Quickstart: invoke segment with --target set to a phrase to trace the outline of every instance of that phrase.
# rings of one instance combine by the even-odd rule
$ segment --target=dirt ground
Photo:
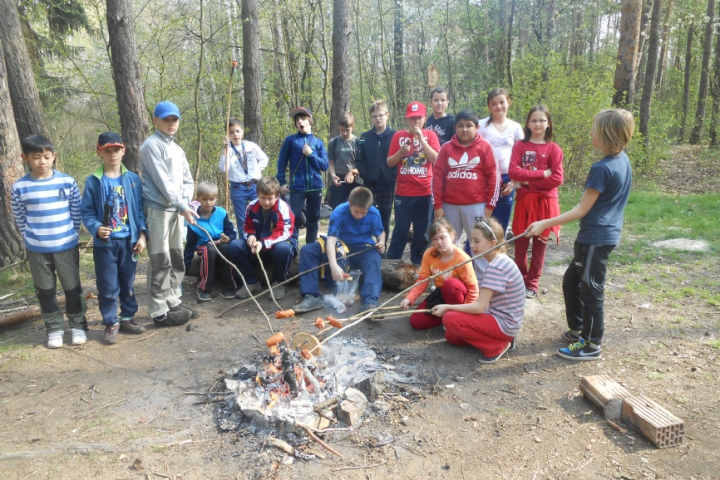
[[[215,413],[220,404],[205,395],[232,366],[248,361],[261,348],[251,334],[263,340],[270,335],[265,319],[248,303],[219,319],[216,314],[233,302],[219,297],[199,308],[201,316],[191,322],[192,328],[149,329],[143,336],[122,336],[116,346],[101,345],[102,328],[95,300],[89,302],[90,339],[85,346],[48,350],[44,345],[45,333],[40,319],[6,330],[3,343],[26,348],[3,348],[0,352],[0,478],[186,479],[229,478],[327,479],[446,478],[458,479],[541,478],[625,479],[720,478],[720,309],[694,297],[664,302],[628,287],[629,283],[672,271],[718,280],[719,259],[690,257],[671,266],[660,262],[618,275],[610,265],[602,361],[572,363],[555,356],[565,326],[561,287],[562,274],[571,255],[572,239],[565,237],[560,246],[550,247],[538,300],[529,300],[518,348],[494,365],[480,366],[476,350],[447,345],[441,331],[412,332],[405,318],[361,324],[343,334],[360,337],[399,364],[416,368],[416,384],[388,384],[388,395],[366,412],[364,422],[352,431],[327,432],[323,438],[344,456],[340,459],[310,442],[307,450],[325,456],[324,460],[289,462],[282,452],[263,443],[268,433],[243,426],[237,431],[221,432]],[[578,392],[579,377],[593,374],[608,374],[632,392],[649,396],[686,422],[687,435],[683,446],[659,450],[632,429],[626,435],[611,429]],[[314,313],[291,321],[273,320],[275,328],[288,332],[302,331]],[[141,308],[138,318],[147,324],[146,287],[141,280],[136,288]],[[280,304],[289,308],[298,299],[295,285]],[[663,275],[664,281],[681,287],[683,275]],[[194,286],[187,284],[185,301],[195,307]],[[265,298],[260,303],[268,313],[277,309]],[[393,442],[376,449],[373,444],[384,438]],[[392,393],[404,393],[410,401],[402,402]],[[86,278],[86,290],[93,291],[93,278]]]

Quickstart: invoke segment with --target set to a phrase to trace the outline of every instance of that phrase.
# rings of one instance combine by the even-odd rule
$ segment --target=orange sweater
[[[435,247],[430,247],[423,255],[418,281],[419,282],[431,276],[448,269],[470,258],[467,254],[457,247],[454,247],[454,255],[449,261],[445,262],[441,260]],[[433,279],[436,287],[441,288],[446,278],[458,278],[468,287],[468,294],[466,298],[466,303],[472,303],[477,299],[479,291],[477,279],[473,269],[472,261],[467,263]],[[407,294],[406,298],[414,304],[415,300],[424,292],[429,282],[425,282],[417,285]]]

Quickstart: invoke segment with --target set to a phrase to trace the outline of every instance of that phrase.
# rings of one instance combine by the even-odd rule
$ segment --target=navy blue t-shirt
[[[425,128],[434,131],[438,137],[441,146],[451,140],[455,133],[455,116],[448,114],[443,117],[436,119],[431,113],[426,122]]]
[[[624,210],[628,200],[632,182],[632,173],[630,161],[624,151],[614,157],[608,155],[591,167],[585,186],[601,193],[589,212],[580,221],[580,228],[576,241],[582,243],[596,245],[618,245],[620,241]]]
[[[345,202],[337,207],[332,213],[329,221],[328,236],[333,236],[340,239],[348,245],[359,244],[375,244],[373,237],[378,237],[384,232],[380,214],[376,207],[372,206],[368,209],[367,215],[359,220],[357,220],[351,215],[349,203]]]

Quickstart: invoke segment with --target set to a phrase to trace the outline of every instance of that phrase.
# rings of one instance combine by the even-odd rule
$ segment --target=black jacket
[[[377,134],[373,128],[363,133],[359,139],[358,144],[359,154],[356,162],[356,166],[367,187],[392,187],[396,184],[397,169],[388,167],[387,162],[388,153],[393,136],[396,131],[388,127],[385,130],[382,134]]]

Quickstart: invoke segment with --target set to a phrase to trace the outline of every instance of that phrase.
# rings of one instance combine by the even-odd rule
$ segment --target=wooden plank
[[[631,396],[631,393],[607,375],[595,375],[591,376],[581,377],[580,384],[580,390],[586,398],[599,412],[603,417],[609,420],[618,420],[621,418],[623,399]]]
[[[685,426],[684,422],[650,398],[643,396],[631,396],[624,399],[622,410],[622,420],[635,428],[660,449],[681,445],[685,434]]]

